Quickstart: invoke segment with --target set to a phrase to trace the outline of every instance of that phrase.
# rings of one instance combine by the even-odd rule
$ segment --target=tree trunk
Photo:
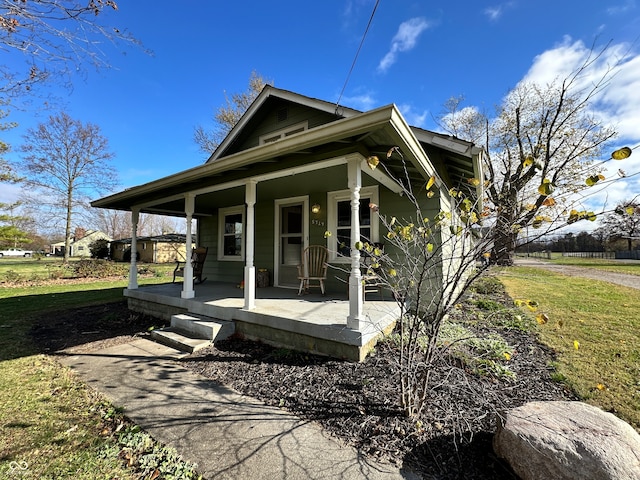
[[[503,214],[499,214],[493,236],[493,246],[491,254],[491,263],[503,266],[512,266],[514,262],[513,258],[516,246],[516,242],[518,233],[513,231],[513,223],[510,218]]]
[[[69,259],[69,252],[71,240],[71,231],[72,209],[72,199],[73,197],[71,188],[67,192],[67,210],[66,214],[65,235],[65,246],[63,260],[64,264],[68,263]]]

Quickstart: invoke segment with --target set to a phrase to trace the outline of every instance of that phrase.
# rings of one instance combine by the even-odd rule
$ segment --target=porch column
[[[192,220],[195,203],[195,196],[192,194],[187,194],[185,198],[186,230],[186,254],[183,281],[183,289],[181,293],[181,297],[186,299],[195,297],[195,292],[193,288],[193,267],[191,263],[192,249],[192,233],[191,229],[192,225]]]
[[[355,244],[360,241],[360,229],[359,216],[360,200],[361,178],[361,164],[359,160],[350,160],[348,164],[348,185],[351,192],[351,243],[350,247],[351,261],[351,269],[349,277],[349,314],[347,320],[347,327],[354,330],[360,330],[362,326],[363,314],[363,297],[362,280],[360,266],[360,251],[355,248]]]
[[[256,201],[256,181],[251,180],[247,182],[245,189],[245,202],[247,206],[246,217],[246,232],[245,236],[246,242],[244,279],[244,310],[251,310],[255,308],[255,291],[256,287],[255,276],[254,256],[255,244],[255,213],[254,208]]]
[[[137,265],[136,261],[137,257],[137,230],[139,219],[139,210],[134,208],[131,213],[131,222],[132,226],[131,241],[131,255],[129,272],[129,276],[128,289],[138,289],[137,274]]]

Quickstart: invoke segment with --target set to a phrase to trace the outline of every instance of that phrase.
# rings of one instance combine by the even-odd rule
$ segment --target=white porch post
[[[192,249],[192,233],[191,229],[192,223],[192,219],[195,206],[195,196],[192,194],[187,194],[185,198],[186,230],[186,254],[183,281],[183,289],[181,293],[181,297],[186,299],[195,297],[195,292],[193,288],[193,267],[191,263]]]
[[[137,274],[137,265],[136,261],[137,257],[137,228],[139,220],[139,210],[134,208],[131,213],[132,232],[131,237],[131,256],[129,272],[129,276],[128,289],[138,289]]]
[[[363,297],[362,280],[360,266],[360,251],[355,248],[355,244],[360,241],[360,229],[359,216],[360,200],[361,178],[361,164],[359,160],[350,160],[348,164],[348,183],[351,194],[351,243],[350,247],[351,259],[351,269],[349,277],[349,314],[347,320],[347,327],[354,330],[360,330],[362,325],[363,315]]]
[[[245,236],[246,242],[244,279],[244,310],[251,310],[255,308],[255,291],[256,287],[255,276],[254,256],[255,244],[255,213],[254,208],[256,201],[256,182],[252,180],[247,182],[245,189],[245,202],[247,206],[246,219],[246,232]]]

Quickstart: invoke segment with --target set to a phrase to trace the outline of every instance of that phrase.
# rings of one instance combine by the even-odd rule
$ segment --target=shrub
[[[80,278],[104,278],[114,276],[126,276],[127,272],[126,266],[106,260],[88,259],[82,259],[71,266],[74,276]]]
[[[97,239],[89,245],[89,249],[91,254],[91,257],[97,259],[105,259],[109,257],[109,243],[107,239]]]

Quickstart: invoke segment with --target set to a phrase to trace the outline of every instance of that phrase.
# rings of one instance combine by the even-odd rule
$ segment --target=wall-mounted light
[[[320,205],[316,203],[317,204],[312,205],[311,210],[311,211],[313,214],[317,214],[319,213],[321,209]]]

